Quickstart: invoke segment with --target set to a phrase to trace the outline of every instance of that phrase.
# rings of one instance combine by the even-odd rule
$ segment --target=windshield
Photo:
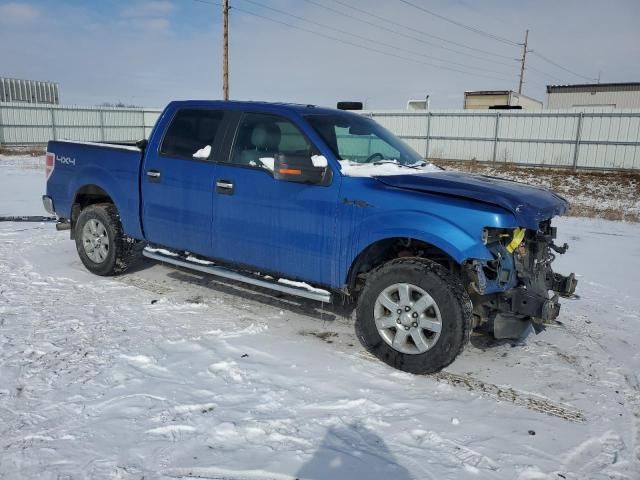
[[[372,164],[390,162],[406,165],[424,163],[423,158],[397,137],[374,121],[361,115],[346,113],[337,113],[333,114],[314,114],[305,116],[305,118],[328,145],[339,160],[352,162],[360,164],[368,163]]]

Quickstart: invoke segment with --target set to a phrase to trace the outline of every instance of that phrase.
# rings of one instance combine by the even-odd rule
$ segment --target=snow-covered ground
[[[51,223],[0,222],[0,478],[76,479],[209,478],[233,480],[302,479],[535,479],[640,479],[640,225],[570,217],[557,220],[561,240],[571,244],[568,254],[558,260],[558,269],[578,272],[580,300],[564,301],[560,324],[520,343],[495,341],[476,335],[465,352],[446,372],[430,378],[397,372],[365,354],[352,333],[352,320],[344,317],[342,310],[246,287],[143,261],[129,274],[111,279],[93,276],[81,266],[67,232],[57,232]],[[42,215],[43,170],[24,167],[0,157],[0,215]]]
[[[18,215],[50,215],[43,209],[41,197],[44,193],[46,183],[44,173],[44,157],[7,156],[0,154],[0,217],[13,216],[18,212],[23,212]]]

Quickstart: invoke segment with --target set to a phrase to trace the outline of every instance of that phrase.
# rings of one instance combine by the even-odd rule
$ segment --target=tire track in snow
[[[467,375],[454,374],[444,371],[430,377],[455,387],[460,387],[472,392],[478,393],[485,397],[500,401],[506,401],[518,406],[524,407],[535,412],[542,413],[578,423],[584,423],[587,419],[583,412],[568,405],[553,401],[547,398],[530,393],[520,391],[508,386],[502,386],[483,381]],[[123,283],[159,294],[171,293],[175,290],[156,281],[144,279],[131,274]],[[378,363],[379,361],[366,352],[359,352],[356,356]]]
[[[470,376],[455,374],[444,371],[436,374],[433,377],[439,381],[450,385],[467,389],[468,391],[480,393],[481,395],[501,401],[503,400],[528,409],[534,411],[561,418],[570,421],[580,423],[586,422],[587,418],[581,411],[568,405],[552,401],[546,398],[530,393],[519,391],[511,387],[497,385],[474,378]]]
[[[527,408],[527,409],[577,423],[583,423],[587,421],[585,414],[574,407],[554,401],[538,395],[518,390],[508,386],[502,386],[483,381],[468,375],[463,375],[443,371],[424,377],[431,379],[478,394],[485,397],[500,401],[506,401],[515,405]],[[371,361],[378,362],[378,360],[367,352],[360,352],[355,356]]]

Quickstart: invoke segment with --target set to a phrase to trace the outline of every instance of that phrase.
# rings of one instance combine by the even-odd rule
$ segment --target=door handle
[[[216,181],[216,186],[215,191],[218,193],[230,195],[233,194],[234,190],[234,185],[231,181],[227,180],[221,180],[223,179]]]
[[[146,173],[147,177],[149,177],[151,182],[157,182],[160,180],[161,174],[159,171],[155,170],[148,170]]]

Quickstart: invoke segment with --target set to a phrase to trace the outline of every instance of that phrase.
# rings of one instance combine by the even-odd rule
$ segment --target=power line
[[[412,27],[408,25],[391,20],[351,5],[339,0],[332,0],[333,2],[358,12],[368,15],[377,19],[406,29],[417,33],[421,35],[433,38],[454,45],[474,51],[501,58],[513,60],[512,56],[505,55],[474,47],[469,46],[462,43],[456,42]]]
[[[472,72],[451,67],[425,62],[417,59],[391,53],[357,43],[303,27],[285,22],[238,7],[229,7],[231,12],[236,11],[282,25],[319,36],[340,43],[352,46],[358,48],[390,57],[441,69],[477,77],[481,77],[496,80],[505,81],[505,77],[497,77],[493,75],[487,75],[480,73]],[[193,1],[210,5],[223,6],[221,4],[207,0],[191,0]]]
[[[369,47],[320,32],[272,18],[247,10],[234,6],[231,11],[236,11],[282,25],[332,40],[336,42],[353,46],[365,50],[381,54],[392,58],[405,60],[411,62],[456,72],[468,75],[493,79],[504,81],[505,77],[499,77],[457,69],[450,67],[433,64],[416,59],[400,55]],[[205,0],[197,0],[204,3],[210,3]]]
[[[243,0],[266,9],[294,18],[301,21],[305,22],[346,35],[360,39],[396,50],[400,49],[407,53],[421,57],[465,68],[470,68],[491,73],[507,73],[503,72],[495,72],[494,70],[490,70],[456,62],[450,60],[437,57],[406,49],[389,43],[383,42],[364,36],[351,32],[333,27],[329,25],[310,20],[300,16],[292,14],[276,8],[266,5],[254,0]]]
[[[467,25],[429,10],[424,7],[415,4],[407,0],[398,0],[401,2],[419,10],[465,29],[469,30],[478,34],[483,35],[498,41],[512,45],[523,45],[509,39],[487,32],[473,26]],[[528,50],[528,52],[533,54],[553,65],[567,72],[584,79],[592,81],[597,79],[590,77],[580,74],[565,67],[543,55],[532,50]]]
[[[527,71],[532,71],[540,76],[544,75],[545,77],[554,79],[558,81],[563,81],[561,78],[547,72],[543,70],[533,67],[529,64],[526,68]],[[530,51],[529,49],[529,53],[532,53],[531,49]]]
[[[465,24],[429,10],[423,6],[417,5],[407,0],[399,0],[399,1],[423,12],[445,21],[475,33],[509,45],[518,46],[522,44],[511,40],[482,30],[476,27]]]
[[[410,54],[466,68],[471,68],[490,73],[494,71],[474,66],[436,57],[413,51],[346,31],[316,22],[312,22],[302,17],[250,0],[244,0],[251,3],[306,22],[312,23],[323,28],[327,28],[344,34],[359,38],[391,48],[396,49],[400,48]],[[312,0],[304,0],[310,3],[375,27],[380,28],[417,41],[425,44],[477,59],[509,67],[514,65],[499,61],[479,56],[438,45],[420,38],[409,35],[399,31],[375,24],[324,5],[318,3]],[[493,79],[504,80],[504,78],[448,68],[443,66],[419,62],[430,66],[434,66],[471,75],[475,75]],[[222,6],[222,4],[206,0],[191,0],[201,3],[212,5]],[[252,12],[235,7],[228,7],[250,15],[259,16]],[[292,25],[285,24],[289,26],[323,36],[321,32],[312,31]],[[412,61],[416,60],[394,54],[393,57],[403,58]],[[338,41],[342,40],[325,35],[325,37]],[[357,44],[352,44],[360,48],[365,48],[367,47]],[[263,18],[272,21],[276,21],[267,17]],[[390,55],[386,51],[384,55]],[[505,56],[503,57],[509,59],[510,57]],[[495,72],[505,74],[505,72]]]
[[[530,52],[545,61],[561,69],[578,77],[591,81],[598,80],[595,78],[586,76],[575,72],[559,64],[545,56],[536,51],[532,50]]]
[[[421,61],[416,59],[395,54],[362,45],[343,39],[320,32],[295,25],[275,19],[238,7],[228,7],[233,10],[279,24],[286,26],[332,40],[341,43],[350,45],[362,49],[382,54],[393,58],[397,58],[424,65],[454,71],[460,73],[504,81],[504,78],[452,68]],[[201,3],[212,5],[223,6],[221,4],[207,0],[191,0]],[[393,46],[391,48],[398,48]]]
[[[207,0],[192,0],[192,1],[205,4],[219,6],[223,6],[223,4],[221,3],[212,2]]]
[[[337,13],[373,26],[377,28],[381,28],[427,44],[452,51],[475,58],[511,67],[512,65],[494,60],[475,56],[464,52],[460,52],[443,46],[436,45],[422,39],[411,36],[405,35],[401,32],[387,28],[331,8],[318,3],[312,0],[304,0],[321,7]],[[595,81],[596,79],[591,77],[585,76],[571,70],[561,65],[547,57],[533,50],[527,51],[534,55],[556,67],[561,69],[571,74],[590,81]],[[529,65],[525,70],[531,70],[547,77],[562,81],[560,77]],[[309,30],[272,19],[266,17],[262,18],[278,23],[322,36],[322,33]],[[208,0],[192,0],[192,1],[209,5],[221,6],[223,4]],[[259,16],[255,13],[233,7],[228,8],[241,11],[250,15]],[[503,78],[491,77],[485,75],[477,74],[484,77],[504,80]],[[411,29],[405,25],[389,21],[391,23]],[[412,61],[418,61],[404,57],[399,57],[394,54],[394,57],[402,58]],[[336,41],[343,41],[334,37],[326,37]],[[368,48],[361,45],[353,44],[359,48]],[[363,12],[381,19],[381,17],[362,11]],[[460,73],[473,74],[472,72],[466,72],[460,71]],[[344,5],[356,10],[356,8],[345,4]],[[337,0],[332,0],[337,3],[344,4]],[[404,3],[410,3],[403,0],[398,0]],[[386,51],[381,53],[390,56]],[[444,67],[439,67],[450,70],[450,68]],[[438,66],[436,65],[426,64],[432,66]]]
[[[419,42],[433,47],[442,49],[453,52],[457,54],[466,56],[510,67],[514,65],[492,59],[478,56],[467,52],[463,52],[452,48],[437,44],[416,36],[407,34],[401,31],[380,25],[361,18],[333,8],[313,0],[303,0],[306,2],[321,8],[355,20],[359,22],[367,24],[376,28],[377,29],[381,29]],[[510,57],[504,56],[505,58],[514,60]]]

